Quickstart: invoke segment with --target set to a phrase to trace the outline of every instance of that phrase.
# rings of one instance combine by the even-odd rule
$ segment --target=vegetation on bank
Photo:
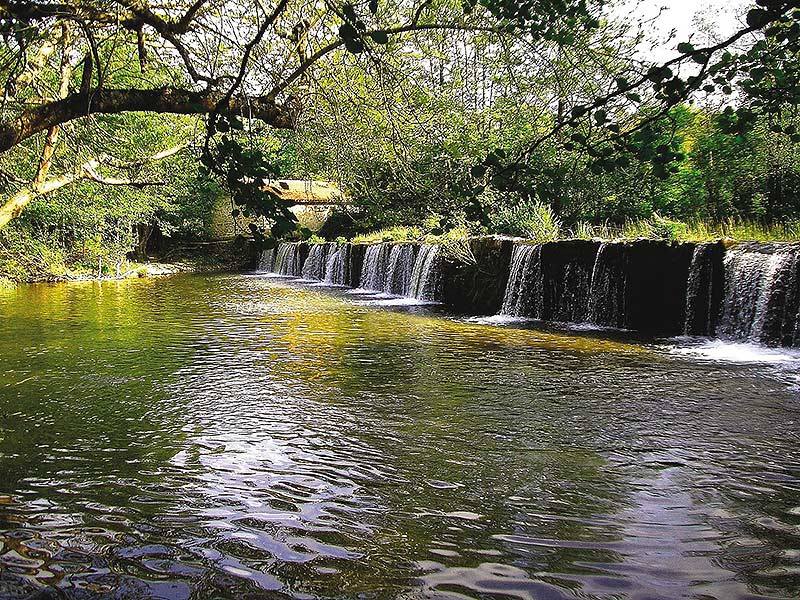
[[[700,221],[686,222],[665,218],[655,213],[651,218],[625,222],[620,225],[581,222],[573,227],[565,227],[548,205],[537,205],[523,212],[519,219],[506,219],[505,226],[490,230],[477,223],[462,222],[460,226],[441,232],[438,218],[430,218],[424,226],[395,226],[355,236],[350,240],[354,243],[408,242],[445,243],[475,236],[498,234],[524,238],[538,242],[544,242],[574,239],[592,239],[605,241],[646,239],[672,241],[701,242],[721,240],[770,242],[775,241],[791,242],[800,241],[800,221],[768,225],[756,222],[731,219],[714,225]],[[307,240],[311,243],[321,243],[328,240],[315,236]],[[346,240],[341,237],[334,241],[341,243]]]

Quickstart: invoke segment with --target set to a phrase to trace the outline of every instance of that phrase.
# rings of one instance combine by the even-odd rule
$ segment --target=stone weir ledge
[[[438,302],[461,314],[496,315],[549,322],[581,323],[660,336],[714,336],[775,346],[800,346],[800,243],[771,243],[675,242],[640,239],[625,241],[568,240],[540,243],[518,238],[484,236],[442,246],[409,242],[385,242],[376,244],[284,242],[276,249],[253,254],[253,266],[265,271]]]

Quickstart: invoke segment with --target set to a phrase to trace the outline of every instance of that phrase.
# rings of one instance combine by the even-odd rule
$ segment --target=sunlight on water
[[[685,339],[644,345],[598,332],[535,329],[530,323],[462,319],[446,315],[440,307],[364,304],[392,300],[260,275],[249,276],[178,276],[157,280],[29,286],[1,292],[0,381],[0,598],[162,598],[176,599],[293,597],[300,598],[796,598],[800,593],[800,456],[796,354]]]

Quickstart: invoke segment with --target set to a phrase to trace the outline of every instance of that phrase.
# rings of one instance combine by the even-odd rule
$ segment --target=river
[[[356,294],[255,275],[180,275],[161,279],[22,286],[0,295],[0,598],[160,599],[253,598],[795,598],[800,596],[800,358],[788,352],[754,353],[753,358],[676,341],[638,341],[599,332],[538,329],[455,317],[431,306],[400,306]]]

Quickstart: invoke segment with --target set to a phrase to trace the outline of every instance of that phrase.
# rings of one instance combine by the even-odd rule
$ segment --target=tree
[[[330,0],[313,6],[289,0],[278,0],[270,6],[238,0],[186,0],[157,9],[143,0],[70,0],[64,1],[0,1],[0,30],[6,38],[2,67],[6,81],[0,133],[0,153],[56,127],[87,117],[134,111],[207,115],[207,134],[202,144],[202,160],[207,172],[221,179],[245,214],[263,214],[274,220],[272,235],[282,235],[295,225],[287,205],[265,189],[264,183],[280,175],[276,162],[253,143],[263,127],[293,128],[315,92],[317,67],[346,52],[367,63],[381,60],[382,48],[393,42],[415,45],[419,32],[480,32],[512,35],[528,44],[533,54],[544,46],[565,51],[585,41],[585,33],[600,28],[604,3],[600,0],[466,0],[463,4],[447,0],[368,0],[340,5]],[[559,97],[550,108],[551,125],[516,156],[503,149],[490,151],[471,171],[480,184],[473,189],[476,195],[488,184],[499,190],[514,189],[552,200],[560,173],[536,170],[528,160],[541,145],[555,141],[565,149],[578,147],[591,158],[594,170],[617,168],[641,145],[630,142],[637,136],[647,136],[649,125],[669,114],[669,109],[706,87],[727,93],[736,77],[749,102],[728,112],[728,129],[733,133],[747,129],[759,112],[777,113],[785,103],[781,98],[797,101],[796,55],[800,14],[792,1],[762,0],[748,13],[747,26],[725,41],[701,49],[682,42],[677,58],[662,65],[641,64],[630,77],[617,77],[612,86],[598,87],[592,99]],[[76,30],[76,42],[70,54],[79,60],[65,95],[41,95],[32,84],[40,57],[53,43],[65,22]],[[646,157],[659,175],[667,175],[676,154],[665,144]],[[112,58],[121,52],[136,55],[140,77],[134,77],[129,63],[122,86]],[[653,107],[642,120],[626,118],[643,104]],[[744,51],[733,52],[737,43],[756,35]]]
[[[245,212],[265,213],[276,219],[276,234],[292,226],[289,208],[263,190],[264,181],[277,175],[265,156],[250,146],[247,138],[259,129],[253,119],[277,128],[293,128],[314,80],[314,66],[343,51],[375,59],[381,46],[417,31],[497,31],[524,26],[535,37],[568,43],[575,30],[594,27],[600,2],[534,0],[516,12],[491,1],[463,6],[448,0],[379,3],[375,0],[339,5],[329,0],[318,6],[284,0],[267,7],[259,2],[191,0],[156,9],[143,0],[4,1],[0,3],[0,31],[6,40],[1,71],[6,82],[0,122],[0,152],[5,152],[56,127],[87,117],[134,111],[208,115],[208,134],[202,148],[207,169],[225,182]],[[66,26],[76,31],[67,62],[81,76],[71,77],[63,94],[40,94],[37,88],[60,30]],[[137,80],[129,73],[125,85],[118,85],[119,73],[112,68],[113,56],[135,48],[141,74]],[[153,77],[153,65],[170,72],[171,78]],[[245,131],[245,142],[231,130]]]

